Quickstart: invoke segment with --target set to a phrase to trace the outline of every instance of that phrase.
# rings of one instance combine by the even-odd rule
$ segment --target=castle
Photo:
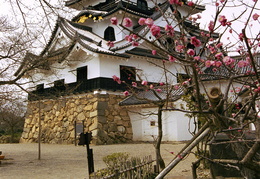
[[[137,114],[149,111],[154,111],[154,106],[141,103],[137,100],[125,100],[123,93],[133,82],[138,82],[140,76],[150,84],[155,84],[164,79],[164,71],[153,64],[164,64],[166,68],[176,75],[172,77],[172,84],[178,83],[180,76],[184,77],[185,73],[180,64],[168,61],[161,56],[152,53],[151,45],[141,38],[137,38],[132,42],[125,40],[125,36],[134,33],[151,41],[155,38],[147,27],[138,24],[139,18],[152,19],[157,26],[164,28],[167,23],[163,18],[167,17],[177,20],[172,22],[174,26],[179,18],[187,16],[188,13],[195,14],[205,10],[205,7],[200,5],[188,6],[186,0],[177,10],[166,0],[158,0],[157,4],[161,11],[151,1],[141,0],[98,0],[94,1],[88,0],[69,0],[65,2],[67,6],[81,12],[70,20],[59,17],[48,44],[39,55],[27,54],[25,60],[45,60],[30,75],[35,83],[31,92],[28,97],[28,108],[21,142],[37,142],[39,134],[42,141],[48,143],[74,143],[79,132],[92,132],[94,144],[105,144],[120,143],[132,141],[153,141],[153,137],[157,135],[156,117],[151,116],[147,118]],[[189,140],[191,135],[188,129],[194,127],[189,118],[180,112],[168,112],[163,113],[164,122],[163,127],[164,132],[163,141],[176,141]],[[195,36],[200,37],[200,31],[199,26],[186,19],[182,24],[187,31],[187,37]],[[131,18],[133,25],[124,31],[110,22],[113,17],[117,18],[119,23],[126,17]],[[160,46],[168,50],[174,49],[174,42],[167,35],[160,39]],[[173,97],[177,97],[172,104],[179,107],[184,103],[178,100],[183,91],[174,91]],[[112,77],[118,76],[125,84],[118,84]],[[176,27],[175,33],[179,33],[180,29]],[[198,47],[193,47],[195,51],[200,51]],[[164,11],[164,16],[160,13]]]

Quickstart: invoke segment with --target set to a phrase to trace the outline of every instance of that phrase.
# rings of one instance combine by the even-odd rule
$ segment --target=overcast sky
[[[229,7],[228,7],[219,15],[225,15],[227,18],[229,20],[239,16],[244,10],[246,10],[245,6],[240,6],[234,7],[234,4],[241,4],[240,1],[246,4],[251,5],[253,4],[253,0],[237,0],[233,1],[233,0],[228,3]],[[200,24],[200,27],[207,30],[207,26],[210,20],[212,20],[214,17],[215,12],[216,8],[214,1],[210,0],[203,0],[201,4],[205,5],[206,9],[201,15],[202,18],[199,20]],[[32,21],[39,25],[41,24],[41,19],[39,19],[39,13],[43,13],[35,7],[39,6],[39,1],[31,0],[21,0],[21,2],[31,7],[28,12],[31,14],[30,19]],[[18,11],[14,12],[13,12],[11,7],[7,0],[0,0],[0,14],[7,15],[8,15],[10,19],[15,19],[14,16],[21,16],[21,15]],[[238,33],[240,33],[244,25],[244,22],[247,20],[249,12],[249,8],[247,11],[241,19],[241,20],[234,22],[232,22],[232,27],[235,28]],[[250,20],[250,26],[253,29],[252,34],[254,37],[258,32],[259,34],[260,25],[259,21],[252,21],[252,17]],[[228,37],[231,41],[238,37],[235,33],[229,34],[231,33],[226,33],[226,34],[222,40],[226,42],[227,43],[229,42]],[[58,4],[64,2],[63,0],[47,0],[53,5]],[[259,0],[257,5],[255,6],[260,9],[260,0]],[[256,9],[253,14],[257,12],[260,16],[260,10]],[[52,20],[55,21],[57,18],[57,16],[52,16]],[[250,35],[248,30],[247,34],[248,33]],[[24,11],[28,11],[26,10],[24,9]]]

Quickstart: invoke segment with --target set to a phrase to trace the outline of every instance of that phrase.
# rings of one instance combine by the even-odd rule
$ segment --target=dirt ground
[[[5,157],[5,158],[0,165],[0,178],[5,179],[80,179],[88,178],[87,163],[87,156],[86,147],[81,146],[67,145],[41,144],[41,160],[38,160],[38,144],[34,143],[29,144],[0,144],[0,150]],[[127,152],[131,156],[139,156],[139,157],[151,155],[154,159],[155,154],[153,144],[147,143],[143,143],[139,144],[126,144],[91,146],[94,154],[94,162],[95,172],[96,170],[107,167],[102,160],[103,157],[116,152]],[[174,168],[165,178],[174,178],[171,176],[179,176],[176,178],[188,179],[192,178],[191,167],[191,163],[196,160],[193,155],[189,155]],[[173,159],[174,155],[178,153],[185,144],[181,143],[177,144],[162,144],[161,149],[163,158],[164,158],[166,165]]]

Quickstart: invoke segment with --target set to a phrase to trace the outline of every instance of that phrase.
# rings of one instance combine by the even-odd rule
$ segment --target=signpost
[[[80,136],[78,145],[86,145],[87,152],[88,166],[89,175],[94,172],[94,166],[93,153],[93,149],[90,149],[89,145],[92,139],[92,134],[91,132],[87,133],[89,132],[85,133],[87,134],[81,133]]]

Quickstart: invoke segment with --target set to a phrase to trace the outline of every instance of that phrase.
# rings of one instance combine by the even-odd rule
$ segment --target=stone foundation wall
[[[124,97],[120,95],[106,94],[85,94],[87,95],[74,96],[63,98],[44,100],[39,101],[29,102],[24,126],[24,130],[20,142],[37,142],[39,133],[39,115],[41,120],[41,141],[45,143],[68,144],[74,143],[75,135],[75,121],[78,123],[84,122],[84,132],[92,132],[93,138],[92,144],[103,144],[122,143],[131,141],[132,137],[132,126],[127,111],[119,106],[118,104]]]

